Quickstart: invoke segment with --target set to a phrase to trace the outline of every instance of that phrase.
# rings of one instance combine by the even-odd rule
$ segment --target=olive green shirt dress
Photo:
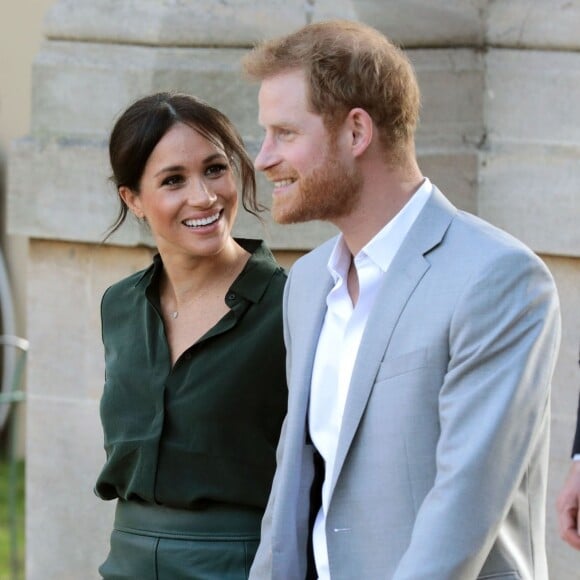
[[[224,298],[230,310],[217,324],[184,352],[172,367],[160,307],[158,287],[163,264],[156,255],[151,266],[111,286],[104,294],[101,308],[103,341],[105,352],[105,382],[100,408],[106,455],[106,461],[95,486],[95,492],[102,499],[156,505],[182,510],[203,511],[212,506],[250,508],[264,511],[275,469],[275,453],[287,403],[282,317],[282,297],[286,276],[262,241],[238,239],[238,243],[252,255]]]

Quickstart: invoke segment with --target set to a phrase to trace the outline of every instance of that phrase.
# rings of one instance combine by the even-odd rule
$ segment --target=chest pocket
[[[410,372],[416,369],[428,366],[429,359],[427,348],[423,348],[393,357],[388,357],[384,359],[380,365],[376,380],[378,382],[403,374]]]

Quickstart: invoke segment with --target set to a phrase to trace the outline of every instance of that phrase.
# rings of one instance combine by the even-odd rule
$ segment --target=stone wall
[[[306,22],[303,0],[233,0],[227,1],[159,0],[58,0],[45,21],[46,40],[33,66],[33,110],[30,136],[15,143],[11,151],[9,189],[9,232],[29,238],[27,319],[29,340],[27,472],[27,577],[31,580],[74,580],[97,577],[96,567],[105,558],[113,506],[95,499],[91,488],[104,457],[97,408],[104,377],[98,313],[101,293],[112,282],[149,263],[149,240],[137,227],[127,227],[104,246],[99,240],[116,213],[115,193],[107,183],[106,138],[116,115],[133,99],[156,90],[181,90],[199,95],[225,111],[237,125],[255,154],[261,133],[257,125],[257,87],[240,79],[239,60],[255,40],[289,31]],[[523,0],[382,0],[315,1],[314,20],[339,16],[369,22],[406,47],[416,68],[423,93],[422,121],[418,134],[418,153],[422,170],[460,207],[479,214],[521,238],[543,257],[557,279],[564,312],[563,344],[554,384],[552,472],[548,510],[551,577],[571,579],[578,556],[556,538],[553,500],[567,468],[578,388],[577,348],[580,337],[580,231],[577,225],[580,207],[580,114],[576,105],[580,100],[580,8],[573,2]],[[264,232],[250,216],[241,215],[236,233],[265,237],[286,263],[334,233],[332,227],[318,224],[279,227],[269,221]],[[261,195],[267,200],[269,188],[260,180]]]

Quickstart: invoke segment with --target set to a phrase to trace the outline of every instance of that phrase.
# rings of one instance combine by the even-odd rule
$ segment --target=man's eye
[[[212,165],[207,167],[205,173],[209,176],[220,176],[225,173],[228,169],[228,166],[225,164],[214,164]]]
[[[282,140],[287,140],[293,137],[294,133],[294,131],[290,129],[279,129],[277,133],[278,138]]]

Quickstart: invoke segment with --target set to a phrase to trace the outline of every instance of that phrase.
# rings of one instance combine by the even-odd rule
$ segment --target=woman
[[[96,494],[105,500],[118,499],[109,556],[99,570],[106,580],[246,579],[259,539],[259,529],[275,467],[275,451],[286,407],[287,393],[284,370],[281,304],[285,275],[261,240],[235,239],[231,236],[238,206],[236,176],[241,182],[243,206],[254,214],[261,209],[256,200],[253,166],[234,127],[221,112],[187,95],[161,93],[138,100],[120,116],[112,132],[109,145],[110,158],[121,207],[110,234],[122,225],[129,211],[149,226],[158,252],[149,268],[123,279],[105,291],[101,308],[106,374],[101,410],[107,459],[96,484]]]

